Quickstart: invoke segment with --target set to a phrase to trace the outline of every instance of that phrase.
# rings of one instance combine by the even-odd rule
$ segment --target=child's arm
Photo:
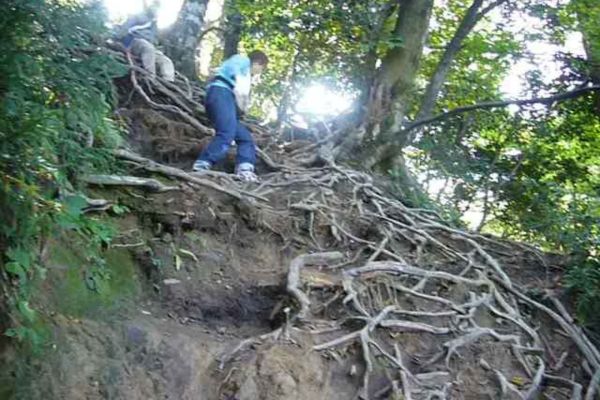
[[[236,81],[234,91],[235,96],[237,105],[243,113],[247,112],[250,102],[250,94],[251,78],[249,73],[247,74],[241,74],[236,76]]]

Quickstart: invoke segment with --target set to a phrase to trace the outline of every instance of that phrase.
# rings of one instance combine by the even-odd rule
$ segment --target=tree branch
[[[462,46],[462,43],[483,17],[485,17],[490,11],[506,2],[508,0],[497,0],[492,2],[481,10],[484,0],[474,0],[461,21],[453,37],[445,48],[441,59],[426,89],[417,118],[422,119],[431,116],[436,100],[450,69],[451,65]]]
[[[459,51],[463,41],[468,35],[477,23],[478,12],[483,3],[483,0],[474,0],[463,19],[461,21],[454,35],[444,50],[442,57],[436,68],[432,77],[426,89],[418,115],[418,120],[429,116],[432,112],[438,95],[445,80],[451,64]]]
[[[432,117],[421,119],[413,122],[404,127],[403,131],[409,131],[421,126],[433,123],[460,114],[480,109],[488,109],[504,107],[511,105],[516,105],[521,106],[535,104],[544,104],[548,105],[553,103],[575,98],[579,97],[588,93],[589,92],[600,91],[600,85],[593,86],[585,87],[571,91],[547,97],[534,98],[528,99],[512,100],[489,102],[485,102],[467,106],[459,107]]]
[[[497,0],[493,2],[492,2],[486,7],[481,10],[482,11],[478,13],[477,18],[478,21],[482,18],[492,10],[497,7],[508,1],[509,0]]]

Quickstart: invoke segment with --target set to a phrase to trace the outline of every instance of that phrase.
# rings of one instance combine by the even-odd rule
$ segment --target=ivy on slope
[[[36,314],[29,300],[34,281],[43,276],[44,270],[38,262],[39,241],[61,227],[76,230],[84,237],[95,239],[90,244],[109,239],[107,229],[92,219],[82,217],[84,199],[77,195],[77,177],[88,171],[106,169],[111,161],[111,149],[118,145],[120,138],[119,127],[110,119],[113,100],[112,77],[126,73],[118,62],[103,51],[102,43],[107,32],[103,13],[100,4],[70,0],[4,0],[0,17],[0,144],[0,238],[2,286],[8,307],[1,325],[7,335],[36,342],[40,339],[33,328],[36,324]]]

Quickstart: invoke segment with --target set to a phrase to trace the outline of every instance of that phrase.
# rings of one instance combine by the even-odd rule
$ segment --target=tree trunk
[[[462,46],[463,42],[479,21],[495,8],[507,2],[509,0],[496,0],[483,7],[484,0],[473,0],[472,4],[467,10],[454,35],[446,47],[439,63],[427,87],[417,115],[416,120],[427,118],[432,114],[438,97],[441,91],[443,84],[446,80],[452,64]],[[374,159],[371,161],[381,163],[384,168],[389,168],[397,154],[400,154],[403,148],[411,142],[414,136],[414,131],[411,133],[403,133],[401,126],[402,121],[398,121],[390,127],[391,135],[395,132],[400,132],[400,136],[394,138],[394,146],[387,143],[383,151],[379,160]],[[403,112],[395,118],[404,117]],[[406,100],[402,103],[406,104]]]
[[[396,0],[391,0],[382,5],[379,11],[379,16],[375,23],[370,28],[368,35],[368,41],[370,45],[370,49],[364,59],[364,74],[360,83],[361,94],[359,103],[361,106],[360,114],[362,119],[366,119],[368,112],[367,108],[371,105],[371,90],[377,78],[379,57],[377,44],[385,33],[385,29],[386,23],[398,8],[400,3]]]
[[[386,139],[385,132],[389,133],[394,126],[398,126],[404,117],[405,107],[416,76],[428,31],[434,0],[405,0],[400,3],[393,36],[402,39],[402,44],[395,48],[391,49],[383,59],[380,68],[376,71],[372,86],[369,90],[361,126],[346,136],[336,151],[341,158],[350,157],[357,158],[357,150],[362,150],[362,155],[358,156],[363,159],[365,166],[370,167],[379,154]]]
[[[392,132],[402,132],[401,127],[417,73],[428,31],[433,4],[433,0],[408,0],[402,2],[399,10],[394,32],[395,36],[402,39],[402,45],[389,51],[383,60],[369,95],[365,124],[365,139],[372,142],[365,158],[365,165],[370,168],[374,167],[379,161],[387,146]],[[404,165],[403,160],[399,160],[399,165]],[[403,141],[401,137],[393,139]],[[390,166],[383,166],[386,170]]]
[[[581,32],[583,37],[583,41],[589,65],[589,71],[591,80],[596,84],[600,84],[600,30],[597,25],[600,17],[600,4],[595,0],[573,0],[577,8],[577,13]]]
[[[371,90],[370,102],[368,108],[369,118],[377,125],[383,122],[382,118],[386,119],[392,129],[400,123],[404,117],[405,107],[417,73],[428,31],[433,4],[433,0],[406,0],[401,3],[394,32],[394,36],[402,39],[402,45],[389,51],[382,61],[381,67],[378,72],[374,85]],[[379,127],[375,126],[376,132]]]
[[[242,16],[235,8],[235,4],[229,5],[229,7],[224,38],[224,60],[238,53],[238,48],[241,37],[243,22]]]
[[[588,63],[588,71],[590,80],[596,85],[600,85],[600,30],[597,25],[600,18],[600,4],[597,3],[597,0],[573,0],[576,10],[579,22],[579,29],[582,33],[583,41]],[[595,106],[596,114],[600,115],[600,94],[595,94]]]
[[[284,124],[287,122],[287,114],[292,104],[292,94],[296,88],[296,80],[298,64],[302,48],[296,48],[288,74],[285,78],[284,89],[281,99],[277,108],[277,116],[276,129],[279,134],[283,133]]]
[[[177,20],[173,26],[167,31],[164,38],[165,52],[173,61],[177,70],[188,78],[195,79],[197,76],[197,51],[202,30],[204,26],[204,21],[208,0],[186,0],[181,9]]]

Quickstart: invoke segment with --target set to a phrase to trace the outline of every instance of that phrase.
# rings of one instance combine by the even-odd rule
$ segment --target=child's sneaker
[[[207,171],[211,169],[211,163],[207,161],[202,160],[197,160],[194,164],[193,166],[193,170],[194,172],[198,172]]]
[[[253,182],[255,183],[259,181],[259,180],[256,174],[252,171],[239,171],[236,173],[236,177],[241,180],[245,182]]]
[[[257,182],[259,181],[257,176],[254,172],[254,166],[249,163],[242,163],[237,166],[236,171],[236,177],[241,180],[245,182]]]

